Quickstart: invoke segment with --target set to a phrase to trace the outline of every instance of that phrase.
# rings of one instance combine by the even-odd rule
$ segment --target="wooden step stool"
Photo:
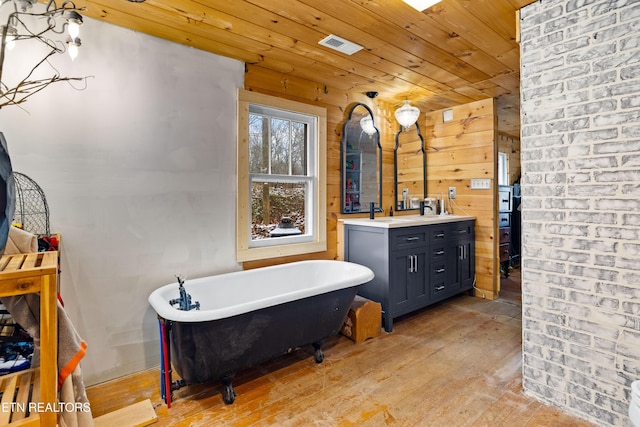
[[[341,330],[342,334],[353,340],[356,343],[360,343],[369,338],[373,338],[380,335],[381,327],[381,304],[367,299],[358,295],[357,294],[351,306],[344,324]]]

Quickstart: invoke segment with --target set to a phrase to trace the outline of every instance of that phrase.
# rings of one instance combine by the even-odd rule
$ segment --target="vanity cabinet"
[[[359,287],[358,294],[382,305],[384,330],[392,332],[393,319],[438,302],[464,291],[473,290],[475,271],[475,241],[473,220],[460,221],[393,228],[389,228],[345,223],[344,229],[345,245],[344,252],[345,260],[364,265],[372,269],[375,275],[373,281]]]

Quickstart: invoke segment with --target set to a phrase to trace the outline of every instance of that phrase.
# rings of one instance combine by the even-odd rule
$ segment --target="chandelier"
[[[86,80],[86,76],[82,78],[72,77],[62,77],[49,61],[50,57],[58,53],[68,52],[72,60],[77,56],[81,41],[79,37],[79,31],[83,21],[80,11],[72,1],[65,1],[59,6],[55,0],[49,0],[43,12],[36,12],[32,10],[38,0],[0,0],[0,9],[6,5],[12,6],[13,10],[9,14],[5,24],[0,26],[1,33],[0,58],[0,108],[9,105],[19,105],[32,95],[42,90],[49,85],[61,81]],[[3,71],[8,52],[16,48],[17,44],[26,40],[40,42],[44,47],[44,57],[37,56],[34,60],[34,64],[30,71],[26,72],[26,76],[14,84],[5,82]],[[48,64],[55,71],[52,76],[44,78],[33,77],[43,64]],[[49,37],[62,36],[66,31],[67,35],[66,41],[53,40]]]

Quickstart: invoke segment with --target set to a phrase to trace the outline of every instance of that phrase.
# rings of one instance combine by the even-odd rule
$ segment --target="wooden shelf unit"
[[[0,381],[2,397],[0,403],[0,426],[56,426],[57,414],[55,410],[57,402],[57,293],[58,251],[36,253],[4,255],[0,258],[0,298],[40,292],[40,367],[0,377]],[[29,407],[28,402],[38,402],[38,408],[50,409],[42,412],[34,411],[27,414],[19,410],[23,407]],[[8,408],[18,409],[14,412],[4,411]]]

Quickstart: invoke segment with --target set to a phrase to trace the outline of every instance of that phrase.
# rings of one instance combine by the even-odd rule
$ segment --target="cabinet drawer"
[[[506,261],[508,261],[510,257],[510,247],[509,243],[504,243],[506,244],[500,244],[499,247],[499,252],[500,260],[501,262]]]
[[[461,237],[470,236],[473,232],[473,227],[474,227],[473,223],[467,223],[455,223],[451,225],[450,233],[451,237]]]
[[[395,250],[413,247],[418,246],[423,246],[427,241],[427,228],[418,227],[396,232],[391,235],[391,250]]]
[[[499,231],[499,243],[501,244],[510,242],[511,229],[510,227],[506,227],[504,228],[500,228]]]
[[[431,265],[431,280],[437,282],[443,280],[442,277],[444,277],[447,272],[447,265],[442,262],[438,262]]]
[[[435,243],[445,241],[450,233],[450,228],[446,225],[439,225],[430,227],[429,232],[430,242]]]
[[[499,190],[498,195],[499,211],[504,212],[512,212],[512,187],[500,187]]]
[[[430,250],[430,256],[429,261],[437,263],[438,262],[444,261],[446,256],[446,250],[444,245],[438,245],[436,246],[432,246]]]
[[[431,296],[432,298],[436,298],[441,295],[446,293],[447,289],[447,287],[444,280],[434,280],[431,284],[430,290]]]
[[[510,227],[510,214],[508,213],[500,213],[499,216],[499,228],[506,227]]]

